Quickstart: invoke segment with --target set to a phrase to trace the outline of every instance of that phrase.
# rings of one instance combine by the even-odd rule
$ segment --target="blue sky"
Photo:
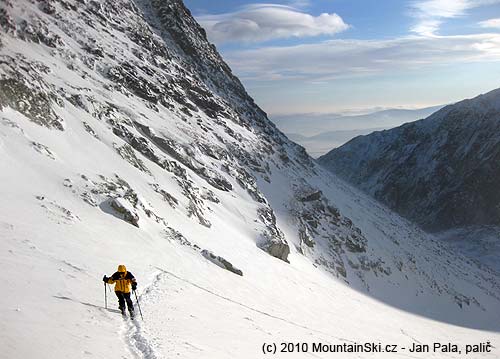
[[[207,32],[209,37],[261,107],[271,115],[315,112],[324,113],[394,107],[413,108],[454,102],[500,87],[500,0],[288,0],[268,0],[262,3],[243,0],[208,1],[204,0],[185,0],[186,4]]]

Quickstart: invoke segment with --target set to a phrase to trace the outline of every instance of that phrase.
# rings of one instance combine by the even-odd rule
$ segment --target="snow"
[[[446,242],[451,247],[463,254],[470,257],[479,263],[500,272],[500,264],[498,261],[498,253],[500,253],[500,244],[498,240],[500,233],[500,228],[497,226],[471,226],[469,227],[452,229],[447,231],[441,232],[436,234],[437,238]]]
[[[4,269],[0,275],[9,293],[0,298],[3,356],[7,358],[118,357],[165,358],[177,356],[184,358],[252,358],[259,357],[262,343],[287,341],[332,343],[370,341],[408,345],[411,341],[472,343],[500,339],[496,332],[499,314],[491,309],[484,315],[474,310],[462,312],[465,326],[487,328],[494,331],[483,331],[445,323],[402,310],[360,292],[314,267],[308,259],[294,252],[289,265],[260,251],[247,235],[253,231],[241,229],[252,225],[252,211],[247,198],[224,198],[229,210],[216,208],[219,213],[210,215],[213,229],[187,224],[185,219],[169,217],[169,222],[182,229],[186,237],[224,257],[243,270],[245,276],[239,277],[214,265],[192,249],[133,226],[86,205],[72,195],[71,190],[60,185],[70,168],[76,175],[85,163],[86,173],[102,173],[113,163],[113,170],[128,175],[127,180],[139,182],[145,175],[119,162],[111,151],[102,151],[90,135],[86,137],[69,123],[66,135],[50,138],[54,134],[21,118],[15,118],[26,134],[51,146],[60,158],[57,162],[33,152],[18,131],[2,124],[1,133],[5,144],[2,156],[3,169],[1,173],[2,197],[7,205],[1,206],[1,259]],[[103,308],[104,294],[100,279],[104,273],[111,274],[118,263],[125,263],[138,279],[144,322],[123,320],[120,315]],[[376,206],[370,200],[337,181],[336,192],[332,196],[343,208],[359,224],[374,208],[359,209],[367,205]],[[74,219],[64,221],[55,206],[49,215],[34,196],[44,194],[43,204],[52,201],[72,211]],[[74,135],[87,139],[88,145],[75,147]],[[110,308],[116,308],[115,297],[109,295]],[[276,357],[305,357],[300,354],[284,354]],[[344,357],[387,357],[371,354]],[[6,110],[2,115],[12,118],[17,114]],[[418,357],[453,357],[439,354]],[[412,251],[411,243],[401,243]],[[457,311],[451,309],[449,321]],[[483,357],[496,357],[497,352]],[[285,191],[274,191],[285,196]]]
[[[297,342],[348,343],[378,342],[407,346],[412,342],[494,343],[494,352],[475,355],[479,358],[498,358],[500,291],[497,275],[451,252],[411,224],[301,156],[298,148],[277,132],[243,94],[220,88],[215,101],[224,105],[225,117],[210,118],[199,106],[189,116],[182,112],[182,104],[172,100],[172,107],[159,106],[158,112],[137,95],[112,89],[113,82],[75,60],[89,74],[82,78],[77,70],[70,70],[61,54],[42,45],[26,42],[8,35],[1,50],[3,56],[21,53],[33,64],[38,60],[51,69],[41,78],[69,95],[92,94],[96,102],[86,104],[90,112],[62,99],[64,106],[54,105],[54,111],[64,120],[64,131],[39,126],[8,105],[0,112],[0,239],[1,280],[5,290],[0,299],[0,358],[234,358],[251,359],[262,357],[263,343]],[[116,271],[117,264],[125,264],[138,280],[138,295],[145,321],[124,319],[117,311],[115,294],[108,292],[108,309],[104,308],[105,287],[100,278]],[[325,199],[339,210],[339,219],[318,217],[318,235],[314,237],[315,248],[304,248],[298,233],[298,216],[291,210],[311,210],[295,196],[302,189],[320,189]],[[146,139],[140,127],[127,124],[133,119],[172,142],[178,152],[174,155],[146,140],[147,145],[161,160],[176,161],[177,174],[132,148],[133,158],[122,157],[116,149],[132,142],[114,133],[110,118],[122,125],[137,139]],[[283,232],[291,251],[288,264],[257,247],[269,226],[258,218],[258,209],[273,208],[277,228]],[[87,30],[84,34],[101,39],[100,45],[118,58],[136,45],[113,26],[114,38],[85,25],[82,12],[67,12],[68,19]],[[81,59],[81,48],[61,28],[60,18],[50,18],[29,2],[20,1],[11,9],[17,17],[31,12],[52,23],[68,47],[64,49]],[[169,47],[175,59],[167,61],[172,78],[186,77],[204,90],[200,75],[180,51]],[[364,253],[350,252],[339,237],[352,235],[357,227],[367,239]],[[106,206],[112,198],[140,217],[137,228]],[[244,273],[237,276],[202,256],[203,249],[227,260]],[[438,353],[412,354],[401,352],[393,358],[457,358],[461,356]],[[231,190],[218,189],[206,179],[211,175],[224,178],[233,186]],[[266,203],[257,200],[250,181],[237,174],[243,168],[250,173]],[[226,73],[211,73],[210,87],[227,82],[237,87]],[[276,358],[333,357],[327,353],[286,353]],[[129,7],[120,8],[127,16],[111,19],[129,26],[135,19]],[[343,358],[386,358],[388,354],[337,354]],[[154,185],[175,197],[179,203],[169,204]],[[106,112],[99,107],[112,102],[120,110]],[[203,152],[201,145],[211,146],[212,157]],[[115,64],[108,57],[95,67]],[[96,137],[85,130],[84,121],[94,130]],[[173,65],[185,61],[186,68],[181,71]],[[152,65],[156,76],[168,75]],[[345,267],[345,278],[338,270],[340,261]],[[217,58],[213,53],[202,61],[213,61]],[[179,159],[179,153],[188,155],[189,161]],[[191,212],[193,207],[208,224]],[[333,238],[343,244],[333,248]],[[216,199],[205,199],[211,191]],[[39,152],[33,143],[43,144]],[[178,7],[176,0],[165,3]],[[233,108],[246,109],[241,114]],[[189,27],[190,36],[197,31]]]

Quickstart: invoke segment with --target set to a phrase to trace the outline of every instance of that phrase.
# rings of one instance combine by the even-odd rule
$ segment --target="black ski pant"
[[[133,311],[134,309],[133,302],[132,302],[130,293],[120,292],[122,291],[116,291],[115,293],[118,298],[120,310],[121,308],[125,309],[125,303],[126,301],[129,311]]]

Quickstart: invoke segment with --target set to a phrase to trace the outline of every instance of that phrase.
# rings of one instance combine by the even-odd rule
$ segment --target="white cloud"
[[[439,29],[442,23],[442,21],[437,20],[433,19],[429,19],[427,20],[422,20],[415,25],[411,28],[411,31],[420,35],[429,37],[434,36]]]
[[[480,22],[479,25],[484,28],[491,28],[500,29],[500,18],[494,18],[496,19],[491,19],[484,21]]]
[[[336,78],[340,78],[393,73],[397,71],[409,71],[426,67],[462,63],[488,61],[500,61],[500,34],[482,34],[478,35],[450,36],[438,36],[430,37],[414,36],[390,40],[332,40],[314,44],[307,44],[289,47],[266,47],[258,49],[226,53],[225,57],[238,75],[244,79],[263,81],[286,80],[299,80],[311,83],[318,81],[328,81]]]
[[[447,18],[451,18],[463,15],[467,9],[472,8],[474,3],[478,3],[481,1],[467,0],[425,0],[416,2],[413,5],[414,8],[419,11],[419,15],[425,17]]]
[[[412,11],[411,15],[417,19],[417,23],[411,29],[411,31],[424,36],[435,36],[444,20],[465,16],[468,10],[482,6],[500,3],[500,0],[420,0],[418,1],[414,1],[411,6]]]
[[[235,12],[216,15],[203,15],[196,18],[206,31],[210,40],[216,43],[235,42],[257,42],[275,39],[296,37],[301,38],[322,35],[333,35],[349,28],[340,16],[334,13],[324,13],[318,16],[313,16],[300,11],[295,7],[272,4],[250,4]],[[308,2],[300,1],[296,4],[304,5]]]

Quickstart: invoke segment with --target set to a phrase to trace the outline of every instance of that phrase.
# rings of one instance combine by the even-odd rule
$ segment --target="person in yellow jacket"
[[[132,317],[134,314],[134,308],[133,303],[130,296],[131,288],[134,292],[137,287],[137,282],[135,278],[131,272],[126,269],[125,265],[118,265],[118,271],[114,273],[110,278],[104,274],[103,281],[108,284],[115,284],[115,293],[118,298],[120,311],[125,315],[125,302]]]

